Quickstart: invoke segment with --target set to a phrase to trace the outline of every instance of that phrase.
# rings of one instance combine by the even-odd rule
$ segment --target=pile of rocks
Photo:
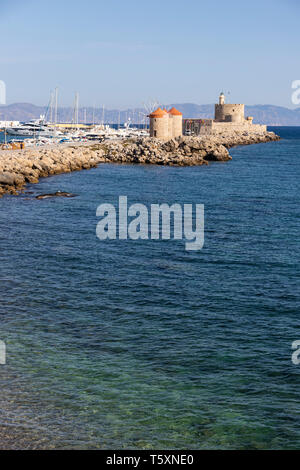
[[[250,144],[260,142],[267,142],[280,139],[275,133],[261,134],[235,134],[213,137],[181,137],[165,142],[149,138],[127,139],[119,141],[111,141],[99,144],[63,145],[31,149],[8,151],[0,151],[0,196],[5,193],[16,194],[28,183],[37,183],[40,177],[95,167],[100,163],[106,162],[119,163],[130,163],[185,166],[208,164],[209,161],[224,161],[232,160],[227,149],[233,146]]]
[[[207,160],[215,160],[226,161],[231,159],[227,149],[222,145],[198,138],[182,137],[166,142],[160,141],[155,139],[147,138],[114,142],[109,145],[109,151],[105,153],[105,161],[113,162],[136,163],[145,164],[168,165],[186,166],[207,164]]]
[[[265,143],[280,140],[280,137],[273,132],[268,132],[264,133],[258,132],[250,132],[246,131],[242,133],[235,131],[231,132],[227,132],[226,134],[209,137],[214,142],[219,142],[217,143],[222,144],[227,148],[231,148],[235,146],[242,145],[247,145],[259,143]]]
[[[51,147],[35,149],[28,149],[21,151],[4,151],[0,152],[0,196],[5,193],[16,194],[28,183],[38,183],[40,177],[44,177],[56,174],[91,168],[96,166],[103,160],[104,150],[94,151],[90,151],[88,147],[73,147],[60,146],[58,147]]]

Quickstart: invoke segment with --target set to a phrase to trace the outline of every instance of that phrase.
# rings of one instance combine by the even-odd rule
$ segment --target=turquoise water
[[[150,449],[294,449],[300,447],[299,380],[300,367],[291,363],[291,342],[300,340],[298,287],[299,283],[299,184],[300,128],[278,128],[282,141],[231,149],[233,160],[227,163],[213,163],[208,167],[190,167],[186,168],[122,165],[102,165],[95,169],[43,179],[40,184],[27,186],[28,193],[18,198],[7,196],[0,200],[0,339],[7,342],[7,366],[0,366],[1,406],[0,428],[10,435],[14,446],[69,448],[78,449],[113,448]],[[127,195],[130,203],[205,203],[205,248],[199,252],[186,252],[182,241],[120,241],[100,242],[96,237],[96,207],[103,202],[117,204],[119,195]],[[79,197],[72,199],[35,200],[34,195],[57,190],[75,192]]]

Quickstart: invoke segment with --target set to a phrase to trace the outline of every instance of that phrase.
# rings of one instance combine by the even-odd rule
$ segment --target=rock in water
[[[15,175],[9,172],[2,172],[4,173],[0,173],[0,184],[2,185],[6,185],[13,186],[15,183]]]
[[[78,195],[70,193],[58,191],[58,192],[50,194],[45,194],[37,196],[36,199],[41,200],[41,199],[45,199],[55,197],[65,197],[70,198],[75,197]]]

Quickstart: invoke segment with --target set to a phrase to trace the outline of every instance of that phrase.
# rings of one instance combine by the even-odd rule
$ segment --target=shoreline
[[[65,144],[20,150],[0,150],[0,197],[6,194],[17,195],[25,189],[27,183],[39,183],[39,178],[97,167],[100,163],[147,164],[174,166],[193,166],[208,165],[210,161],[226,162],[232,159],[228,151],[232,147],[277,141],[281,139],[274,132],[256,133],[246,133],[240,134],[234,133],[204,137],[180,137],[166,142],[153,139],[149,137],[107,141],[103,143]]]

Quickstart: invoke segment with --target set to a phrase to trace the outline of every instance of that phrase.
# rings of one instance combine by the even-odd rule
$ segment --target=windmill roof
[[[182,113],[175,108],[173,107],[169,110],[169,114],[177,116],[182,116]]]
[[[166,114],[165,110],[164,112],[160,107],[158,108],[149,115],[150,118],[161,118],[165,116]]]

